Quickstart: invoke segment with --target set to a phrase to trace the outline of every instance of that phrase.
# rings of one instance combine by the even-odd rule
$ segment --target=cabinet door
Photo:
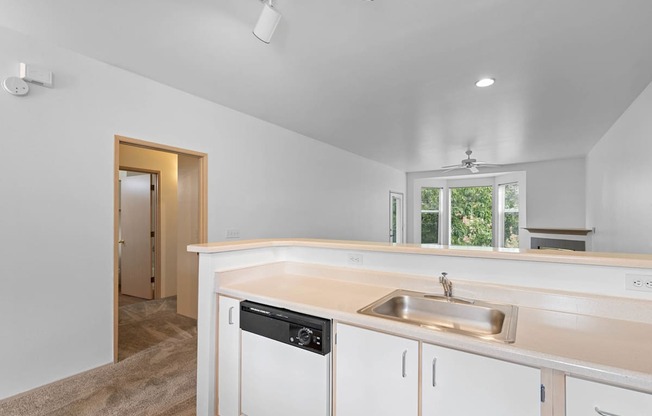
[[[479,415],[486,416],[510,416],[539,415],[541,406],[540,397],[541,376],[540,370],[507,362],[424,343],[422,347],[422,416],[432,416],[436,415],[457,416]]]
[[[239,306],[239,300],[219,295],[218,302],[218,405],[218,414],[221,416],[239,416],[239,387],[240,381],[239,377],[240,349]]]
[[[362,415],[387,416],[416,416],[418,412],[418,342],[416,341],[338,323],[336,331],[336,387],[335,406],[337,416],[358,416]]]
[[[652,415],[652,395],[579,379],[571,377],[566,377],[566,416],[597,416],[601,414],[610,415],[610,414],[624,416],[648,416]]]

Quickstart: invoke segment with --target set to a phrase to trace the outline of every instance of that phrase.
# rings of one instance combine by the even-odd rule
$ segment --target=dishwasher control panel
[[[331,349],[331,320],[317,317],[289,310],[261,304],[249,301],[241,301],[240,306],[240,329],[306,350],[323,355],[330,353]]]
[[[290,323],[290,336],[289,343],[313,349],[320,350],[322,345],[323,340],[322,329],[312,328]]]

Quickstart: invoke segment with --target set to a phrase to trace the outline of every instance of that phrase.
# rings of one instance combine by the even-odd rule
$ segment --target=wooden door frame
[[[123,144],[146,149],[190,156],[198,158],[200,171],[199,186],[199,243],[206,243],[208,236],[207,222],[208,200],[208,154],[175,147],[123,136],[114,135],[114,241],[113,260],[114,290],[113,314],[114,328],[113,341],[114,363],[118,362],[118,322],[119,316],[118,267],[119,215],[119,172],[121,168],[120,161],[120,145]],[[157,250],[160,246],[160,233],[157,233]],[[159,198],[158,211],[160,208],[160,189],[159,187],[157,198]],[[160,230],[160,215],[158,215],[157,224]],[[160,256],[157,256],[157,266],[160,266]],[[134,170],[134,168],[123,167],[127,170]],[[161,280],[157,279],[157,288]]]

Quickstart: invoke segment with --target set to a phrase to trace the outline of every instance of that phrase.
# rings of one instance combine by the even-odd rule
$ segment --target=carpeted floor
[[[137,353],[168,340],[180,340],[192,338],[196,338],[196,320],[176,314],[176,296],[157,300],[130,304],[119,308],[119,349],[118,360],[120,361]]]
[[[195,415],[196,367],[196,321],[176,314],[176,299],[168,298],[159,300],[132,304],[120,308],[119,337],[121,359],[119,363],[90,371],[31,391],[16,397],[0,401],[0,416],[115,416],[119,415],[134,416],[186,416]]]
[[[149,300],[145,299],[144,299],[127,295],[120,293],[119,296],[119,307],[125,306],[136,303],[145,302]]]

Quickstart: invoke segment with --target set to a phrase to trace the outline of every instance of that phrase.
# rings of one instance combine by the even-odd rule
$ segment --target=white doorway
[[[156,243],[158,207],[156,194],[158,179],[158,174],[120,170],[119,242],[119,262],[118,267],[120,296],[128,296],[143,299],[153,299],[155,295],[155,282],[157,278],[156,255],[157,247]]]
[[[390,228],[389,239],[390,243],[405,243],[404,222],[404,199],[402,193],[392,192],[390,190],[390,202],[389,206],[390,224]]]

